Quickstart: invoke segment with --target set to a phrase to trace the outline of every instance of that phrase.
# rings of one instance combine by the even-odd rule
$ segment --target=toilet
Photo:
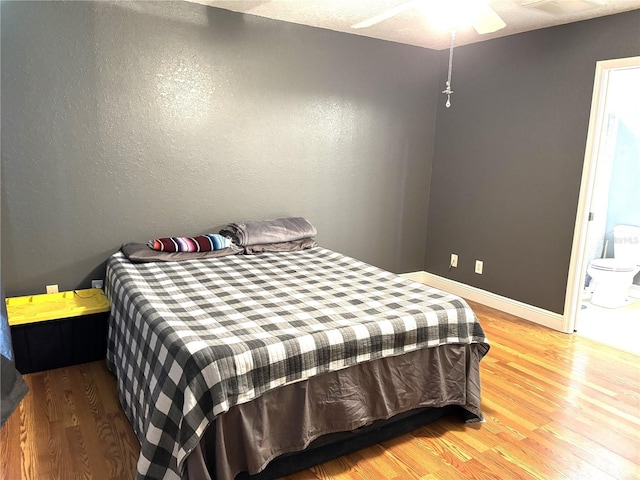
[[[591,261],[587,271],[594,281],[594,288],[591,303],[598,306],[609,308],[617,308],[623,306],[627,303],[630,288],[636,275],[640,270],[640,226],[618,225],[613,228],[614,248],[614,258],[595,259]]]

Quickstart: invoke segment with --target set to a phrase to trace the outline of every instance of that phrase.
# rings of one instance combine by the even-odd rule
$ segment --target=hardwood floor
[[[289,476],[288,480],[343,479],[411,479],[434,480],[481,479],[640,479],[640,358],[579,336],[558,333],[484,306],[469,302],[477,313],[493,347],[482,362],[483,406],[486,423],[465,425],[455,418],[447,418],[397,438]],[[114,378],[100,361],[82,365],[26,375],[30,392],[0,432],[0,478],[7,480],[22,479],[132,479],[140,446],[118,403]]]

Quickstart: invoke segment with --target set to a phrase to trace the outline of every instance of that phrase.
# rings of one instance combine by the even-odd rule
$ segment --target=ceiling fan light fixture
[[[419,4],[423,17],[435,28],[443,31],[462,30],[468,28],[483,20],[488,15],[497,15],[491,8],[486,0],[429,0]]]

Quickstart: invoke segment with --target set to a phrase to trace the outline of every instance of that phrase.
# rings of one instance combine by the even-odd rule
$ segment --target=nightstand
[[[110,308],[108,299],[101,289],[86,289],[58,293],[6,298],[8,321],[10,326],[16,367],[22,374],[52,369],[97,360],[105,357],[107,338],[107,320]]]

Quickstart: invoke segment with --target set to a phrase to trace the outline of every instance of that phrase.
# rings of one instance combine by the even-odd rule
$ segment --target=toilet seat
[[[624,272],[626,273],[634,271],[637,267],[626,262],[624,262],[614,258],[604,258],[600,259],[595,259],[591,261],[590,265],[593,269],[601,271],[614,272]]]

